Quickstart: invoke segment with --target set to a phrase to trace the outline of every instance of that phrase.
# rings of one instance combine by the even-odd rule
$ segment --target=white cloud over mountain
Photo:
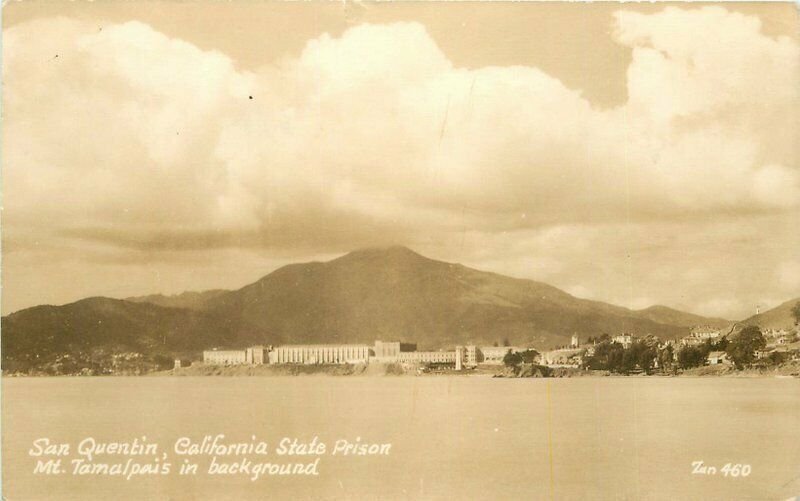
[[[758,19],[715,7],[687,10],[670,7],[652,16],[621,10],[615,17],[613,37],[633,52],[627,75],[628,102],[613,109],[600,109],[552,76],[532,67],[487,67],[469,70],[454,66],[420,24],[357,25],[338,38],[325,35],[309,41],[300,55],[254,71],[242,71],[228,56],[168,37],[139,22],[105,26],[62,18],[17,25],[4,33],[4,176],[6,240],[11,251],[24,252],[49,239],[89,248],[100,244],[125,251],[156,253],[225,248],[324,253],[391,241],[427,246],[458,260],[452,240],[469,241],[468,257],[517,235],[522,255],[558,262],[552,269],[575,270],[578,263],[550,255],[537,240],[563,228],[573,241],[590,240],[607,249],[614,240],[605,230],[633,225],[644,240],[660,228],[684,234],[717,231],[725,243],[740,238],[729,222],[765,217],[763,238],[775,238],[790,247],[798,238],[775,231],[798,219],[800,176],[797,145],[800,92],[800,51],[795,40],[763,36]],[[682,266],[667,236],[652,259],[662,266]],[[595,288],[564,270],[551,277],[555,285]],[[777,248],[766,255],[778,266],[794,270],[792,257]],[[619,299],[626,286],[622,283],[600,299]],[[510,262],[517,258],[498,249],[494,260]]]

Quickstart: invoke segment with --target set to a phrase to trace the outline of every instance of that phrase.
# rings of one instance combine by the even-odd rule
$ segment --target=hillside
[[[791,311],[794,306],[800,302],[800,298],[795,298],[767,311],[761,313],[750,317],[740,323],[747,325],[756,325],[764,329],[773,329],[790,328],[795,325],[795,320]]]
[[[661,305],[656,305],[635,312],[640,316],[659,323],[685,327],[690,327],[702,325],[706,325],[717,328],[723,328],[732,324],[732,321],[718,318],[706,317],[677,310]]]
[[[462,265],[429,259],[403,247],[358,250],[331,261],[287,265],[238,290],[189,293],[172,296],[153,295],[127,299],[90,298],[62,306],[36,306],[2,318],[2,344],[4,369],[10,361],[31,364],[58,358],[66,353],[86,358],[99,349],[113,352],[130,351],[153,356],[197,356],[203,348],[254,344],[311,343],[371,343],[376,339],[416,342],[420,349],[438,349],[466,343],[532,345],[541,349],[568,343],[573,332],[585,338],[606,333],[654,334],[665,339],[686,335],[689,325],[725,322],[658,307],[635,311],[601,302],[579,299],[547,284],[475,270]]]
[[[229,322],[223,322],[204,312],[194,312],[188,309],[166,308],[151,304],[97,297],[61,306],[37,306],[8,315],[2,319],[2,344],[3,368],[40,366],[63,358],[78,359],[98,365],[106,364],[111,354],[132,352],[154,356],[171,357],[175,354],[194,353],[206,347],[217,345],[239,345],[253,340],[239,334],[249,331]]]
[[[155,294],[143,296],[125,298],[125,301],[154,304],[159,306],[175,308],[183,308],[195,310],[200,310],[205,308],[208,301],[229,291],[218,289],[199,292],[185,292],[175,295],[169,295]]]

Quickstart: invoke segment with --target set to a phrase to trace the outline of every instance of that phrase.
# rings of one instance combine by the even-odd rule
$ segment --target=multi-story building
[[[245,349],[245,363],[249,364],[258,365],[269,363],[268,356],[270,349],[263,346],[254,346]]]
[[[398,361],[403,362],[413,362],[439,364],[456,364],[456,351],[415,351],[413,352],[401,352],[399,355]]]
[[[212,365],[235,365],[247,363],[246,350],[207,350],[203,352],[203,359],[204,363]]]
[[[394,361],[399,357],[400,349],[400,341],[391,341],[389,342],[377,340],[374,342],[373,357],[378,360],[387,360]]]
[[[524,351],[523,349],[513,346],[498,347],[492,346],[484,346],[479,348],[479,361],[480,363],[496,365],[502,364],[505,356],[511,351],[513,353]]]
[[[270,364],[335,364],[358,363],[368,363],[370,356],[370,347],[366,345],[285,345],[274,348],[269,352],[268,359]]]
[[[203,352],[203,359],[204,363],[212,365],[236,365],[240,364],[259,365],[268,363],[267,356],[269,349],[262,346],[254,346],[241,350],[207,350]]]
[[[464,347],[464,357],[463,362],[466,367],[477,367],[479,358],[479,353],[475,345],[468,345]]]
[[[397,341],[392,341],[388,342],[384,341],[376,340],[372,352],[371,357],[377,362],[390,363],[399,361],[400,352],[412,352],[416,351],[416,344],[408,343],[404,343]]]

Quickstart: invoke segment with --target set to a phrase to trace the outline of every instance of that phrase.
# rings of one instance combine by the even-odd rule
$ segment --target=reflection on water
[[[53,378],[3,379],[3,494],[8,499],[243,499],[617,499],[785,499],[800,493],[800,381],[780,379],[601,378],[515,380],[472,377],[416,377],[142,378]],[[339,440],[392,444],[389,456],[322,457],[318,476],[263,477],[253,483],[245,477],[170,476],[133,479],[66,475],[32,476],[34,461],[26,453],[37,437],[75,444],[86,436],[101,441],[122,441],[144,436],[170,451],[176,439],[185,436],[198,440],[221,433],[235,441],[262,440],[276,445],[285,437],[334,443]],[[693,460],[720,467],[727,463],[752,465],[748,478],[691,474]]]

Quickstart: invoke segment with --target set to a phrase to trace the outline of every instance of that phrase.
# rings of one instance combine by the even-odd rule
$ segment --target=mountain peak
[[[657,304],[639,310],[637,311],[644,312],[674,312],[679,310],[663,305]]]
[[[344,260],[365,259],[416,259],[429,260],[429,259],[415,252],[409,248],[401,245],[393,245],[381,247],[368,247],[354,250],[338,259]]]

